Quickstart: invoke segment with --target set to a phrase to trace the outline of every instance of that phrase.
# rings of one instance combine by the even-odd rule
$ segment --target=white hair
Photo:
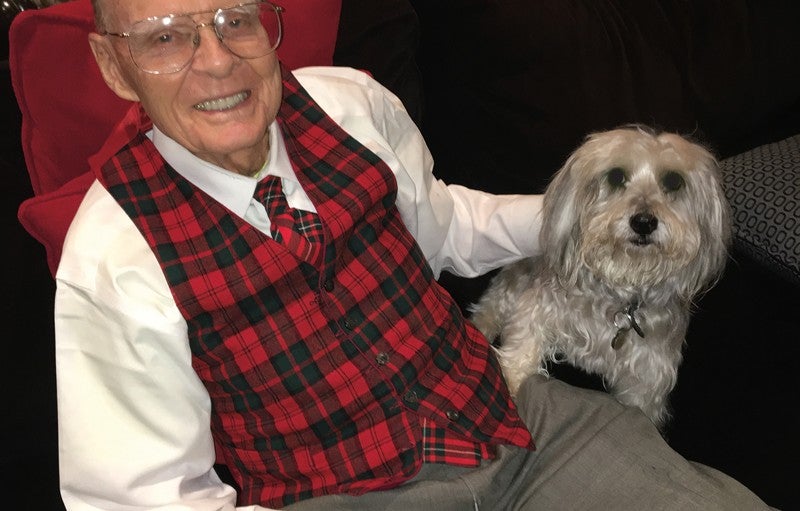
[[[565,361],[602,376],[611,391],[621,402],[642,408],[655,423],[662,426],[667,416],[667,395],[674,386],[693,298],[716,281],[724,268],[731,236],[730,211],[721,186],[718,163],[709,150],[676,134],[660,133],[637,125],[589,135],[554,177],[545,192],[540,239],[543,256],[525,260],[503,269],[473,309],[472,321],[491,339],[500,336],[498,354],[511,390],[515,392],[524,377],[536,371],[546,374],[546,361]]]

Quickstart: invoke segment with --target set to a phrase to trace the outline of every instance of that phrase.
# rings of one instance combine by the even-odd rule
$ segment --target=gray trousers
[[[327,496],[300,502],[285,508],[294,511],[373,510],[377,511],[562,510],[645,510],[720,510],[741,511],[770,509],[749,490],[733,479],[711,468],[687,461],[670,448],[647,418],[636,409],[622,406],[605,393],[577,388],[554,379],[537,376],[531,378],[522,386],[517,401],[523,419],[530,429],[537,446],[535,453],[514,447],[501,447],[496,458],[473,470],[437,464],[427,464],[414,479],[397,488],[356,497],[344,495]]]

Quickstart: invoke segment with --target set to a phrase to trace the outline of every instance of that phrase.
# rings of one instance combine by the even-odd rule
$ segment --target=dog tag
[[[620,328],[616,333],[612,341],[611,345],[613,350],[619,350],[625,343],[627,339],[627,335],[628,329]]]
[[[636,320],[632,313],[630,315],[630,319],[631,325],[632,327],[640,338],[644,338],[645,337],[644,333],[642,329]]]
[[[618,329],[612,341],[611,345],[614,350],[618,350],[624,345],[627,340],[627,334],[632,328],[641,339],[645,337],[643,330],[636,320],[634,314],[639,307],[639,303],[631,303],[627,308],[616,313],[613,319],[614,324]]]

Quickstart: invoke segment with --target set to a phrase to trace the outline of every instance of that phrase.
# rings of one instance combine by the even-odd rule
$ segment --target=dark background
[[[344,0],[336,63],[367,69],[399,95],[419,123],[437,161],[437,174],[446,180],[498,192],[541,191],[549,176],[586,132],[635,120],[695,133],[723,157],[800,131],[796,53],[789,50],[800,45],[798,3],[776,1],[620,2],[496,2],[476,0],[462,2],[379,0],[360,2]],[[665,433],[670,444],[686,457],[719,468],[745,483],[772,505],[788,510],[800,507],[796,484],[799,422],[794,411],[797,401],[797,361],[800,357],[800,296],[797,285],[780,277],[736,248],[722,281],[700,300],[689,331],[684,363],[672,399],[675,416]],[[8,509],[60,510],[57,479],[57,450],[52,311],[54,283],[46,267],[44,249],[22,229],[15,217],[19,202],[32,195],[19,144],[19,118],[6,63],[1,61],[0,164],[10,196],[3,202],[2,223],[5,242],[3,320],[6,325],[0,370],[3,393],[3,447],[0,451],[0,477],[4,495],[12,497]],[[463,280],[444,275],[443,281],[464,305],[477,298],[487,279]],[[597,386],[596,380],[565,369],[557,375],[580,385]],[[604,20],[602,38],[593,31],[599,24],[579,25],[598,18]],[[605,60],[604,51],[622,51],[625,58]],[[620,39],[609,38],[610,26],[619,30]],[[669,42],[663,45],[651,44],[655,37]]]

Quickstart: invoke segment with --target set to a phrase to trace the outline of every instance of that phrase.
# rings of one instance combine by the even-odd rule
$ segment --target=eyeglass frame
[[[283,27],[281,15],[284,11],[283,7],[273,4],[266,0],[257,0],[252,2],[246,2],[214,10],[200,11],[177,14],[172,13],[163,15],[150,16],[134,22],[131,27],[143,22],[186,17],[191,18],[196,15],[213,13],[212,21],[196,24],[194,28],[196,36],[199,40],[201,27],[213,27],[214,33],[221,45],[232,54],[243,59],[261,58],[275,52],[282,41]],[[242,57],[228,47],[218,29],[216,22],[217,17],[224,11],[251,5],[265,5],[271,7],[277,17],[278,36],[270,51],[258,57]],[[142,68],[134,56],[130,41],[132,35],[131,31],[121,32],[112,32],[103,29],[99,35],[110,36],[126,39],[129,53],[134,64],[143,72],[156,75],[167,74],[173,74],[181,71],[192,62],[199,43],[192,45],[192,55],[184,64],[177,69],[170,71],[152,71]]]

